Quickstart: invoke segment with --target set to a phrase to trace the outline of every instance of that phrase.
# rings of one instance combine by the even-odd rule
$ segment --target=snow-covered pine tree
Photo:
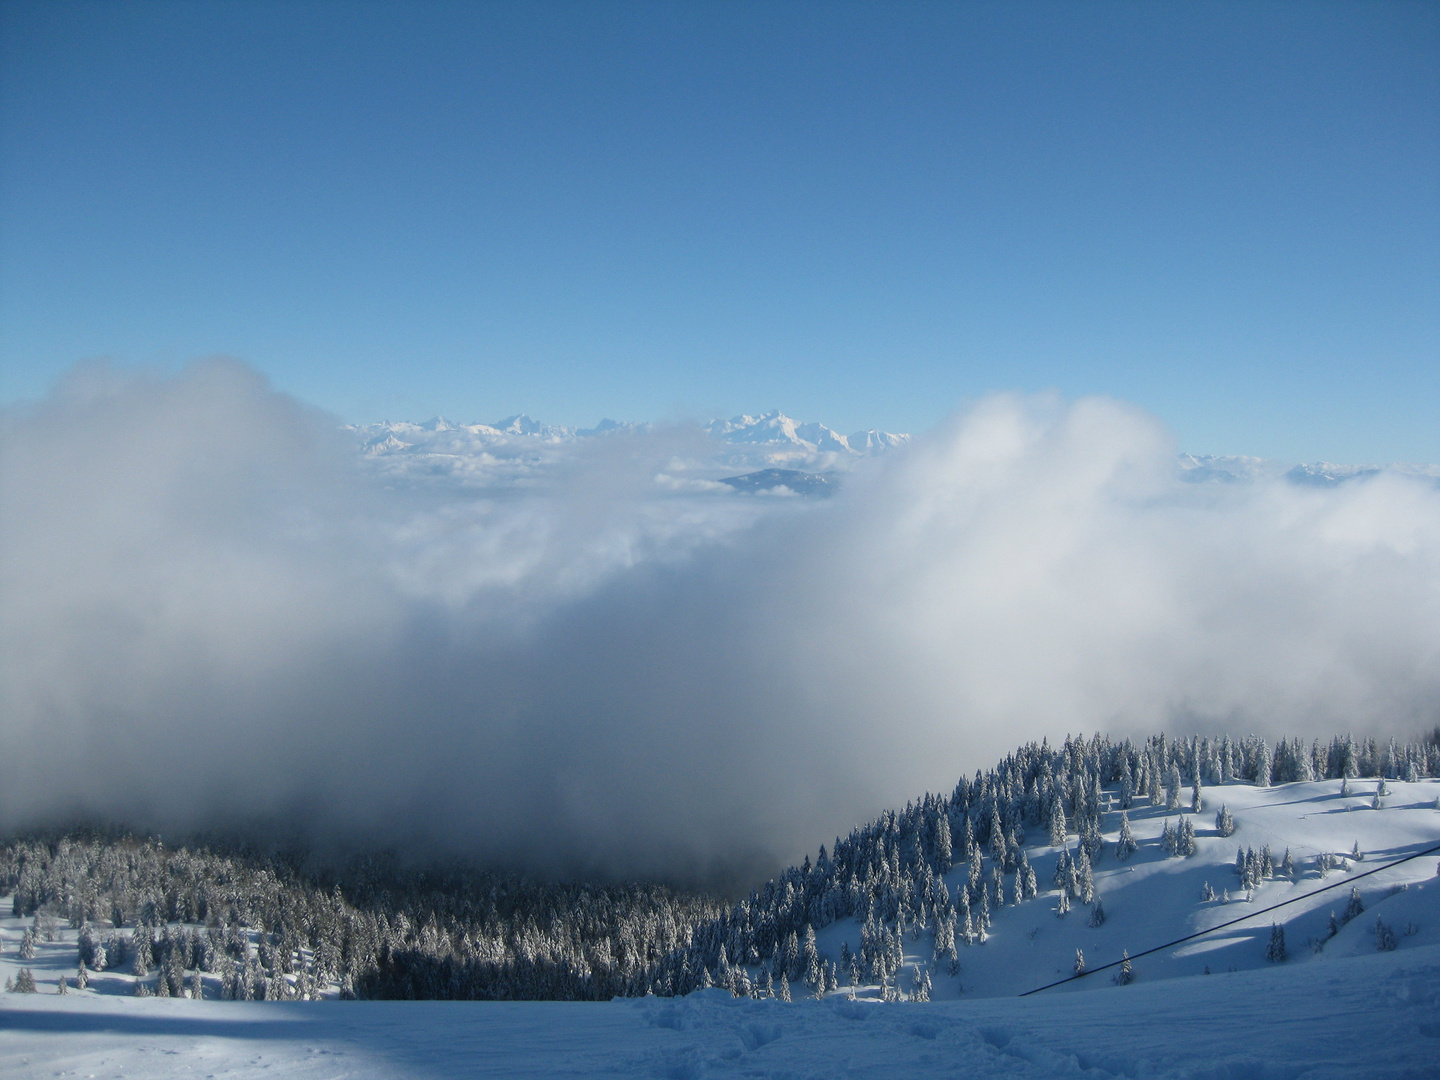
[[[803,980],[807,986],[813,990],[819,985],[821,964],[817,946],[814,926],[807,922],[802,950]]]
[[[1382,952],[1395,950],[1399,944],[1393,930],[1377,917],[1375,929],[1376,950]]]
[[[1216,814],[1216,831],[1218,836],[1227,837],[1235,833],[1235,820],[1224,803]]]
[[[1256,757],[1255,774],[1255,787],[1268,788],[1272,782],[1273,758],[1269,746],[1265,740],[1260,740]]]
[[[1106,919],[1106,914],[1104,909],[1103,900],[1097,895],[1087,923],[1090,928],[1097,929],[1103,925]]]
[[[1133,836],[1127,813],[1122,810],[1121,826],[1116,848],[1116,855],[1122,861],[1126,861],[1137,849],[1137,844]]]
[[[996,866],[1003,867],[1007,859],[1007,841],[998,806],[992,806],[989,829],[989,853]]]
[[[1352,886],[1351,894],[1342,915],[1342,922],[1347,923],[1365,911],[1365,907],[1357,889]]]
[[[953,856],[951,835],[947,813],[940,813],[936,828],[935,854],[936,872],[941,875],[947,874],[951,870],[953,862]]]
[[[1132,982],[1134,977],[1131,961],[1128,954],[1128,950],[1122,950],[1122,962],[1120,967],[1114,978],[1114,982],[1118,985],[1123,986],[1128,985]]]
[[[1068,889],[1071,875],[1071,858],[1068,848],[1062,848],[1057,858],[1055,869],[1052,878],[1052,884],[1058,889]]]
[[[1081,848],[1077,862],[1078,890],[1078,897],[1084,905],[1094,903],[1095,893],[1093,871],[1088,854]]]
[[[38,992],[34,976],[30,969],[22,967],[14,978],[13,993],[28,993],[32,994]]]
[[[1016,875],[1023,874],[1023,883],[1024,889],[1023,894],[1025,899],[1032,899],[1038,896],[1038,884],[1036,874],[1022,849],[1020,855]]]
[[[1193,857],[1197,851],[1196,837],[1193,819],[1189,817],[1182,818],[1176,841],[1177,854],[1184,857]]]
[[[1049,818],[1049,841],[1051,846],[1058,847],[1064,845],[1067,832],[1067,823],[1063,807],[1057,793],[1052,803]]]
[[[1199,814],[1203,808],[1202,788],[1198,776],[1197,777],[1192,787],[1190,812],[1193,814]]]
[[[1073,974],[1077,977],[1085,973],[1086,968],[1083,951],[1077,947],[1075,954],[1075,958],[1073,968]]]
[[[1266,960],[1273,963],[1283,962],[1287,956],[1283,926],[1272,922],[1272,930],[1266,952]]]

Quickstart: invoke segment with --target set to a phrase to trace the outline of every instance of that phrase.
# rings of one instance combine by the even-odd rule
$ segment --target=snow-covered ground
[[[733,999],[722,990],[703,991],[682,1000],[636,999],[599,1004],[406,1002],[246,1003],[42,995],[7,998],[0,1013],[0,1074],[18,1080],[42,1077],[400,1077],[642,1077],[673,1078],[992,1077],[1187,1077],[1196,1080],[1262,1080],[1273,1078],[1433,1080],[1440,1062],[1440,945],[1346,958],[1298,972],[1281,968],[1148,982],[1090,993],[896,1005],[848,1001],[845,997],[790,1003]]]
[[[1105,814],[1106,848],[1094,871],[1106,921],[1091,927],[1082,903],[1059,918],[1050,881],[1058,849],[1035,843],[1025,849],[1041,883],[1041,897],[995,910],[986,941],[960,949],[961,971],[954,977],[932,961],[930,934],[906,935],[906,964],[931,965],[934,1002],[880,1003],[875,987],[835,991],[824,1001],[741,1000],[714,989],[683,998],[581,1003],[221,1002],[213,978],[205,982],[205,1001],[133,997],[136,978],[126,971],[97,973],[86,991],[57,995],[58,978],[76,974],[75,930],[59,925],[25,962],[17,954],[29,920],[0,918],[0,975],[13,980],[23,966],[34,973],[40,993],[0,995],[0,1076],[558,1076],[725,1077],[933,1076],[1432,1077],[1440,1074],[1440,852],[1361,877],[1368,870],[1440,843],[1440,781],[1390,782],[1380,810],[1372,809],[1377,781],[1329,781],[1258,788],[1241,782],[1205,789],[1193,857],[1167,857],[1158,838],[1181,815],[1137,801],[1128,814],[1139,849],[1123,863],[1114,855],[1119,809]],[[1239,924],[1135,960],[1133,984],[1115,987],[1107,971],[1025,998],[1013,996],[1072,973],[1076,948],[1091,968],[1247,915]],[[1277,868],[1288,848],[1297,873],[1265,880],[1246,896],[1234,869],[1236,849],[1268,846]],[[829,959],[860,941],[854,919],[822,928],[817,943]],[[1266,959],[1272,921],[1284,926],[1288,956],[1278,964]],[[1216,836],[1215,812],[1223,801],[1236,819],[1233,836]],[[1393,950],[1377,951],[1377,920],[1393,933]],[[1346,921],[1352,881],[1365,910]]]

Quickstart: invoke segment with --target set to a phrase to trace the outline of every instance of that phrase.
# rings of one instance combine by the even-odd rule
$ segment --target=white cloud
[[[214,362],[162,379],[87,368],[37,407],[5,414],[0,432],[0,815],[10,825],[80,811],[173,828],[271,816],[310,836],[410,842],[562,865],[690,874],[762,865],[828,838],[876,809],[976,769],[1023,740],[1087,730],[1412,731],[1436,722],[1440,688],[1440,493],[1430,477],[1386,472],[1322,488],[1267,475],[1242,484],[1185,483],[1166,433],[1148,416],[1115,401],[991,398],[901,451],[851,472],[831,500],[757,499],[714,489],[701,428],[642,428],[547,444],[532,461],[509,453],[505,484],[481,483],[463,466],[427,483],[364,466],[349,436],[234,363]]]

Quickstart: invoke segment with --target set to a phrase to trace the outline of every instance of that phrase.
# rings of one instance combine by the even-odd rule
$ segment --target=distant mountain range
[[[617,434],[640,434],[663,429],[649,423],[604,419],[589,429],[544,424],[521,412],[495,422],[462,424],[438,416],[424,422],[388,421],[350,427],[365,454],[380,472],[397,480],[448,480],[474,486],[533,482],[536,469],[573,452],[589,440]],[[819,422],[800,422],[777,410],[755,415],[743,414],[702,425],[714,449],[687,464],[687,484],[725,485],[735,491],[821,496],[831,494],[844,471],[909,444],[911,435],[870,429],[844,435]],[[1239,484],[1281,479],[1297,485],[1330,487],[1387,472],[1424,478],[1440,485],[1440,465],[1345,465],[1326,462],[1293,464],[1255,457],[1180,454],[1176,462],[1181,480],[1193,483]]]
[[[1440,465],[1393,464],[1382,466],[1370,464],[1350,465],[1321,462],[1290,465],[1275,460],[1244,456],[1220,456],[1181,454],[1178,459],[1182,479],[1192,482],[1242,483],[1282,478],[1292,483],[1308,486],[1331,487],[1347,482],[1389,472],[1440,481]]]
[[[578,429],[541,423],[522,413],[488,424],[460,424],[438,416],[420,423],[385,421],[351,428],[362,437],[365,448],[394,451],[426,443],[499,440],[522,436],[555,443],[619,432],[647,431],[651,424],[603,419],[594,427]],[[845,436],[820,423],[801,423],[776,410],[756,416],[743,414],[728,420],[714,419],[704,426],[707,433],[718,441],[739,446],[786,448],[809,453],[833,452],[845,455],[874,456],[908,443],[911,435],[868,429]]]

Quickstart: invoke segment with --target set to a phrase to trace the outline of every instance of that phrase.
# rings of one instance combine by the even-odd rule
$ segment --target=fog
[[[765,498],[675,482],[677,470],[705,453],[706,435],[686,426],[613,433],[556,446],[524,484],[485,488],[399,483],[365,467],[351,434],[234,361],[210,361],[170,376],[82,367],[43,401],[4,412],[0,435],[0,827],[99,817],[153,829],[248,828],[318,844],[357,844],[501,860],[564,873],[645,874],[687,881],[750,881],[925,789],[944,790],[1024,741],[1084,731],[1416,734],[1440,721],[1440,493],[1433,480],[1389,471],[1325,488],[1269,479],[1234,484],[1184,482],[1170,437],[1155,419],[1116,400],[990,397],[904,448],[848,473],[831,500]]]

